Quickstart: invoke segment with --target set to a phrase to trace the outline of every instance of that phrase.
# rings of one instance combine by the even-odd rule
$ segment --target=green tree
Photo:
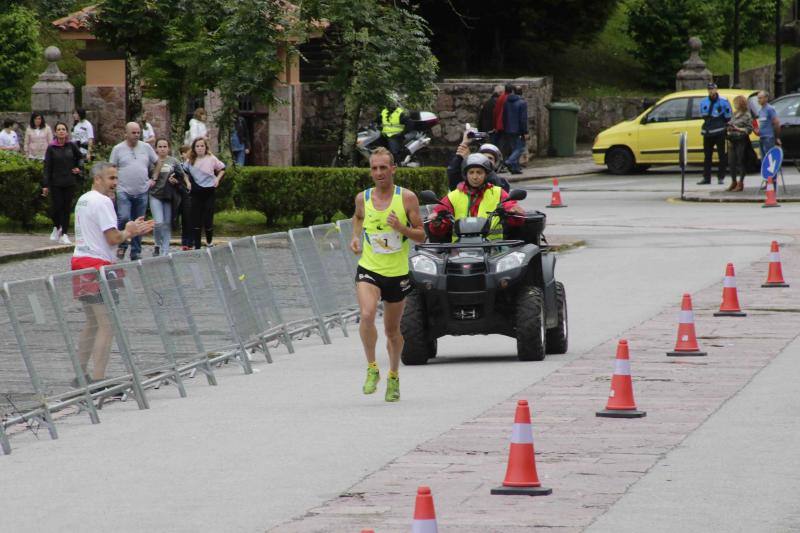
[[[126,74],[126,118],[130,121],[140,121],[142,112],[142,77],[141,62],[164,48],[166,36],[166,26],[178,7],[176,0],[105,0],[91,22],[92,32],[100,39],[125,53],[127,65]]]
[[[341,138],[342,155],[353,164],[357,131],[362,110],[368,107],[384,107],[391,99],[391,93],[402,95],[403,104],[408,107],[424,107],[433,101],[438,63],[430,49],[428,24],[404,2],[385,2],[378,0],[312,0],[304,4],[306,18],[327,19],[332,25],[326,33],[327,43],[330,49],[330,75],[326,82],[327,88],[340,94],[344,103],[344,116]]]
[[[0,109],[8,109],[19,99],[24,96],[28,88],[22,82],[41,54],[39,40],[38,22],[34,12],[20,5],[6,6],[0,14]]]
[[[703,50],[706,54],[719,46],[722,41],[724,25],[716,3],[705,0],[632,0],[628,6],[628,20],[627,31],[636,44],[633,55],[641,61],[647,74],[645,84],[662,89],[673,85],[676,73],[681,67],[682,62],[688,57],[688,39],[692,36],[699,36],[703,43]]]
[[[285,69],[278,47],[283,47],[289,57],[296,52],[292,43],[304,39],[304,26],[283,3],[273,0],[234,0],[229,5],[219,27],[211,39],[210,44],[213,60],[209,66],[214,88],[218,90],[222,101],[222,109],[216,118],[220,129],[220,145],[225,152],[229,147],[230,131],[242,97],[249,96],[258,102],[271,106],[278,102],[273,91],[279,75]]]

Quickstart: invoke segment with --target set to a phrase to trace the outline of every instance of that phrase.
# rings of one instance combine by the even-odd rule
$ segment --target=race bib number
[[[393,254],[401,251],[403,242],[401,233],[393,231],[380,233],[374,233],[369,235],[369,241],[372,247],[373,252],[379,254]]]

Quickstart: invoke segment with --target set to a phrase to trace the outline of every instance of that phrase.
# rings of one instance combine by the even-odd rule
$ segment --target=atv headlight
[[[411,264],[414,271],[426,274],[433,275],[437,275],[437,268],[436,264],[434,260],[424,255],[418,255],[411,258]]]
[[[521,252],[511,252],[497,261],[496,266],[496,272],[503,272],[521,266],[525,258],[525,254]]]

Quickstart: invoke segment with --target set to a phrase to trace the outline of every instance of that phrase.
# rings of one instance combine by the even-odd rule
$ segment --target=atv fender
[[[542,276],[545,304],[545,324],[547,328],[552,328],[558,325],[557,301],[555,271],[556,259],[555,255],[548,253],[541,254]]]

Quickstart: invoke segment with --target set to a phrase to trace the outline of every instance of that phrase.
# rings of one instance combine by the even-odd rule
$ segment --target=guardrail
[[[71,408],[87,415],[91,423],[99,423],[102,406],[111,398],[133,399],[140,410],[149,408],[148,391],[164,386],[173,387],[182,398],[187,395],[184,379],[200,372],[212,386],[218,385],[214,368],[227,362],[236,362],[246,374],[252,373],[253,356],[260,351],[271,364],[270,344],[283,345],[293,354],[296,340],[317,334],[324,344],[332,343],[330,329],[337,328],[347,337],[347,323],[359,316],[353,281],[358,258],[349,250],[352,222],[348,221],[238,239],[223,245],[123,263],[3,284],[0,321],[0,451],[11,454],[11,440],[23,426],[33,430],[45,427],[52,439],[58,439],[56,413]]]

